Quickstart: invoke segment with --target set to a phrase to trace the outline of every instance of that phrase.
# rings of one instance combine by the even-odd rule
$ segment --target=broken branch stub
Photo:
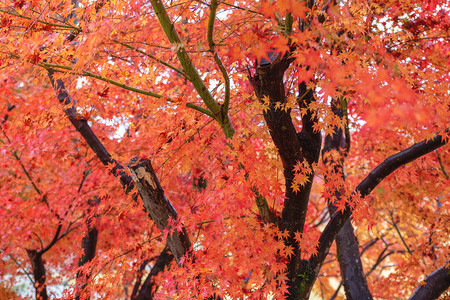
[[[167,242],[169,247],[177,262],[179,262],[183,255],[189,252],[191,247],[191,243],[184,227],[180,230],[176,230],[169,228],[169,218],[176,220],[178,214],[166,197],[154,170],[149,159],[136,157],[129,162],[128,167],[137,189],[143,201],[144,206],[149,213],[150,217],[161,231],[168,230]]]

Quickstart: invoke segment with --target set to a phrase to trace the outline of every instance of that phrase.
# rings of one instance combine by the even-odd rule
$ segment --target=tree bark
[[[93,220],[89,219],[85,222],[87,223],[88,230],[87,234],[83,237],[82,242],[82,248],[84,252],[78,263],[78,267],[80,267],[94,259],[96,253],[96,249],[98,238],[98,229],[92,225],[92,221]],[[77,284],[76,285],[78,290],[75,299],[79,300],[86,287],[91,274],[90,275],[90,270],[86,272],[77,272],[76,279]],[[89,295],[88,297],[83,299],[89,299]]]
[[[293,247],[294,252],[287,264],[287,276],[289,280],[288,299],[296,299],[302,292],[304,278],[309,278],[307,261],[302,261],[299,246],[294,237],[295,232],[303,232],[311,189],[315,173],[308,174],[308,181],[295,192],[293,188],[295,174],[294,168],[297,163],[307,162],[310,166],[318,160],[321,146],[321,137],[320,132],[314,132],[313,125],[315,121],[312,113],[308,111],[302,118],[302,130],[298,133],[291,119],[290,110],[282,108],[287,102],[283,79],[284,73],[292,61],[291,57],[278,55],[272,55],[272,60],[261,65],[256,68],[256,74],[250,80],[256,95],[261,103],[268,105],[268,109],[263,111],[263,115],[270,132],[271,137],[278,150],[283,166],[283,170],[285,181],[285,200],[282,215],[282,219],[279,225],[282,230],[288,230],[290,234],[285,245]],[[301,108],[307,107],[314,99],[313,92],[306,89],[306,82],[299,85],[299,96],[298,103]]]
[[[436,299],[447,290],[450,286],[450,259],[445,266],[439,268],[432,273],[424,280],[425,284],[419,286],[411,296],[408,300],[431,300]]]
[[[46,280],[46,273],[44,263],[42,259],[42,252],[35,250],[26,250],[31,263],[34,279],[35,290],[36,300],[47,300],[48,296],[45,282]]]
[[[181,258],[190,251],[191,243],[188,237],[184,226],[181,226],[181,229],[174,228],[170,228],[169,220],[176,222],[177,218],[177,213],[171,204],[167,199],[149,159],[143,158],[133,158],[128,165],[128,167],[137,189],[143,201],[145,207],[149,213],[150,217],[161,231],[168,230],[167,243],[177,262],[180,263]]]

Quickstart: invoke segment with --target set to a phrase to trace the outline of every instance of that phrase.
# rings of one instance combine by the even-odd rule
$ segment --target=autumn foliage
[[[449,296],[450,168],[449,151],[450,87],[450,8],[447,1],[329,1],[271,0],[251,1],[189,0],[15,1],[3,0],[0,5],[0,265],[1,294],[6,297],[84,299],[313,299],[432,299]]]

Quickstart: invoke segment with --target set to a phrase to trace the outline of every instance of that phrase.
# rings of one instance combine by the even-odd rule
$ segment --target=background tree
[[[448,243],[449,231],[448,137],[449,103],[449,7],[445,1],[430,1],[419,4],[408,1],[237,1],[104,1],[4,1],[1,5],[1,105],[4,115],[1,124],[1,258],[0,277],[17,285],[26,276],[39,299],[54,297],[56,285],[66,298],[87,299],[91,294],[107,298],[243,298],[308,299],[312,294],[325,299],[345,296],[350,299],[394,298],[435,299],[450,286]]]

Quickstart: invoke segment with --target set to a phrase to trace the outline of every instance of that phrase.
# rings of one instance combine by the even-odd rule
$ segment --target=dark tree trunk
[[[35,290],[36,300],[47,300],[48,298],[46,286],[45,282],[46,280],[46,274],[44,263],[42,259],[42,252],[35,250],[26,250],[31,263],[34,279]]]
[[[315,132],[313,128],[315,121],[312,112],[308,111],[302,118],[302,130],[297,132],[290,115],[290,110],[281,108],[287,103],[283,79],[284,73],[293,59],[286,56],[282,57],[279,55],[271,61],[256,68],[256,74],[250,79],[256,95],[261,103],[268,105],[268,109],[264,111],[263,115],[270,132],[273,141],[277,149],[283,164],[283,170],[285,181],[285,200],[281,220],[279,225],[282,230],[288,230],[290,234],[285,243],[295,249],[287,264],[287,276],[289,280],[288,299],[298,299],[305,292],[304,288],[307,282],[312,279],[308,261],[301,260],[300,247],[293,237],[296,232],[303,232],[311,189],[315,173],[308,174],[308,182],[299,187],[299,191],[294,191],[293,186],[295,173],[294,168],[296,164],[306,162],[310,165],[318,160],[321,146],[321,137],[320,132]],[[306,83],[302,83],[299,87],[299,96],[298,103],[301,108],[307,107],[314,99],[313,92],[306,89]]]

